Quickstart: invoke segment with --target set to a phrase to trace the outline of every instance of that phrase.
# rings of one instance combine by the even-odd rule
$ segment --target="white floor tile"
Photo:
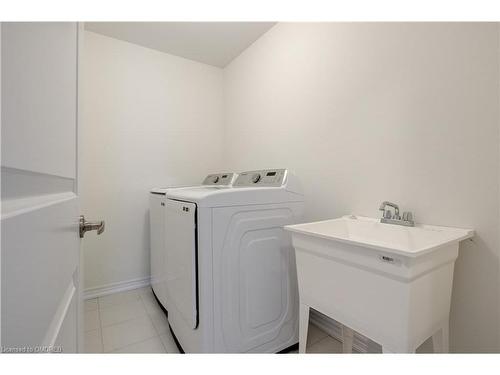
[[[99,311],[97,310],[93,310],[89,311],[85,311],[84,314],[84,330],[87,331],[94,330],[100,328],[99,315]]]
[[[158,335],[148,315],[146,315],[125,322],[103,327],[102,331],[104,348],[105,352],[113,351],[129,345],[137,343]]]
[[[329,336],[312,345],[306,349],[306,353],[342,353],[342,343],[335,339]]]
[[[179,353],[178,349],[169,329],[168,322],[164,312],[160,307],[154,296],[150,287],[128,291],[85,301],[85,352],[93,353],[108,352],[133,353]],[[310,324],[308,334],[307,353],[342,353],[342,344],[338,341],[329,336],[315,325]]]
[[[117,353],[166,353],[166,350],[160,338],[158,337],[154,337],[144,341],[124,347],[113,352]]]
[[[126,303],[131,301],[135,301],[140,299],[140,293],[136,290],[129,291],[121,292],[101,297],[99,297],[98,302],[100,308]]]
[[[146,298],[142,298],[145,308],[148,313],[148,314],[152,315],[156,314],[163,313],[163,311],[158,303],[155,299]]]
[[[167,353],[177,354],[180,353],[178,349],[173,337],[170,331],[169,331],[159,336],[165,348]]]
[[[124,322],[131,319],[146,315],[147,313],[145,308],[143,304],[140,299],[132,300],[115,305],[100,307],[100,318],[102,327],[118,323]]]
[[[169,326],[168,321],[166,315],[163,311],[161,311],[151,314],[150,313],[150,317],[154,326],[158,333],[158,334],[162,334],[168,332],[169,332]]]
[[[142,296],[143,295],[147,295],[151,294],[152,296],[152,290],[151,286],[146,286],[148,287],[145,287],[137,289],[138,293]]]
[[[316,326],[312,324],[309,324],[308,331],[307,347],[313,345],[323,339],[327,336],[327,333],[326,333]]]
[[[98,309],[97,297],[93,299],[85,300],[84,303],[84,307],[85,311],[92,311]]]
[[[94,330],[85,332],[84,339],[84,349],[85,353],[102,353],[103,349],[101,333],[100,329],[96,329]]]
[[[144,292],[140,293],[140,298],[144,301],[154,303],[152,302],[157,303],[157,301],[152,291],[148,291],[150,292]]]

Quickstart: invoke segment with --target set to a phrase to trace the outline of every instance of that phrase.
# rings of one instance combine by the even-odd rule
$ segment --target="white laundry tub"
[[[412,352],[432,335],[436,351],[448,352],[448,330],[454,263],[458,255],[459,241],[472,237],[473,230],[423,225],[408,227],[381,223],[376,219],[362,217],[346,216],[337,219],[289,226],[284,228],[291,232],[296,255],[300,304],[300,351],[305,352],[309,308],[313,308],[382,345],[384,352]]]

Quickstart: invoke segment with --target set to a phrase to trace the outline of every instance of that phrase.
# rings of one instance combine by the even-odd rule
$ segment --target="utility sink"
[[[474,230],[417,224],[414,228],[381,223],[378,219],[349,215],[337,219],[287,226],[286,230],[310,236],[364,247],[413,258],[429,253],[449,244],[469,238],[474,235]]]
[[[304,334],[303,322],[311,307],[363,335],[381,344],[385,352],[412,352],[429,337],[433,337],[435,351],[444,352],[448,351],[448,330],[454,263],[458,255],[459,242],[473,236],[474,230],[417,224],[413,227],[402,226],[382,223],[377,219],[350,215],[331,220],[287,226],[284,228],[291,233],[296,256],[301,312],[301,340]],[[299,348],[305,351],[305,344],[302,339]]]

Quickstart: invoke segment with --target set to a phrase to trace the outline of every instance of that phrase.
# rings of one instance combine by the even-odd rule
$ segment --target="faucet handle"
[[[413,221],[413,217],[412,212],[404,212],[403,215],[403,221]]]
[[[382,218],[385,218],[385,214],[386,212],[385,208],[381,207],[380,206],[379,210],[382,211]]]
[[[390,219],[392,218],[392,214],[390,210],[385,210],[383,215],[385,219]]]

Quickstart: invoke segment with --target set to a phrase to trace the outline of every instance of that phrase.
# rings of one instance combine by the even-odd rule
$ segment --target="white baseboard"
[[[315,310],[311,309],[310,314],[310,322],[325,332],[339,341],[343,343],[342,332],[342,325],[338,322]],[[365,337],[355,332],[353,340],[353,350],[359,352],[363,353],[370,352],[381,352],[381,349],[378,344],[377,344]]]
[[[150,285],[150,277],[144,277],[146,278],[141,278],[125,281],[113,283],[98,287],[90,288],[84,290],[84,298],[85,300],[103,296],[111,294],[140,288],[145,287]]]

